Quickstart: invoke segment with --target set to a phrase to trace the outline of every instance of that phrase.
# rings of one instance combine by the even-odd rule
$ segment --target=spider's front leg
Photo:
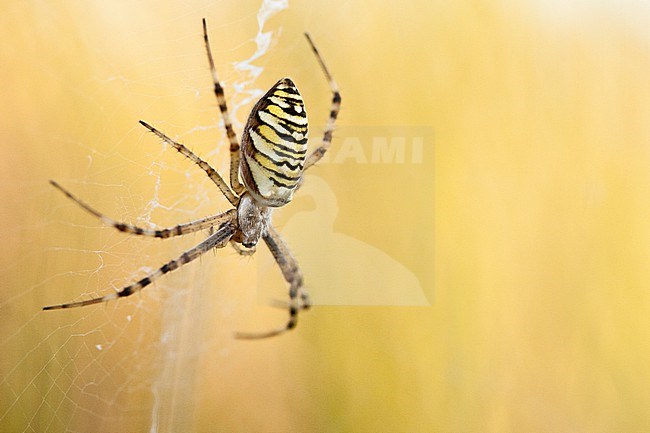
[[[274,228],[269,224],[267,231],[263,238],[281,270],[285,280],[290,284],[289,293],[289,318],[285,326],[271,331],[258,333],[237,333],[236,337],[242,339],[257,339],[275,336],[286,332],[296,327],[298,319],[298,314],[300,310],[304,310],[309,308],[311,304],[307,293],[303,287],[303,277],[296,261],[289,250],[286,244]]]
[[[87,300],[43,307],[43,310],[51,310],[73,308],[106,302],[123,297],[128,297],[138,292],[158,279],[167,273],[175,270],[187,263],[191,262],[205,253],[215,248],[223,248],[228,242],[236,230],[236,221],[227,221],[221,225],[219,229],[205,240],[193,248],[185,252],[176,259],[170,261],[138,281],[124,287],[119,291],[100,297]]]

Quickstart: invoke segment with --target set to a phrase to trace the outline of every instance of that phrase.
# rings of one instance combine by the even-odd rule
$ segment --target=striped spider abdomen
[[[273,207],[283,206],[290,201],[301,177],[307,150],[308,132],[307,117],[303,100],[294,83],[288,78],[282,78],[254,106],[244,129],[242,141],[240,170],[243,182],[247,190],[261,205]]]

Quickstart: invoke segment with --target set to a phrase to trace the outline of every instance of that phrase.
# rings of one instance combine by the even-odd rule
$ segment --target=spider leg
[[[337,117],[340,110],[341,102],[341,96],[337,85],[324,62],[320,54],[308,33],[304,33],[325,75],[333,95],[329,117],[327,121],[321,145],[310,154],[305,161],[303,170],[307,170],[311,166],[318,162],[329,149],[332,139],[332,135]]]
[[[89,213],[100,219],[106,225],[111,226],[122,232],[149,237],[166,238],[183,235],[195,232],[219,225],[224,222],[236,218],[236,210],[232,209],[223,213],[187,223],[177,225],[171,228],[155,229],[147,229],[116,221],[104,215],[76,197],[53,180],[49,180],[51,184]]]
[[[282,334],[296,327],[298,318],[299,311],[310,307],[310,301],[307,293],[303,288],[303,281],[302,274],[296,261],[291,254],[287,246],[275,229],[269,225],[267,233],[263,238],[279,266],[286,281],[290,284],[289,293],[289,319],[285,326],[270,331],[258,333],[237,333],[235,338],[244,339],[257,339],[270,337]]]
[[[223,88],[218,79],[208,37],[206,20],[203,18],[203,35],[211,72],[214,86],[214,91],[222,117],[230,145],[230,183],[236,194],[241,194],[244,190],[244,186],[240,183],[239,176],[240,154],[240,147],[235,133],[233,129],[232,123],[228,109]]]
[[[212,235],[195,247],[185,252],[176,259],[168,262],[157,270],[136,282],[123,288],[119,291],[102,297],[81,301],[43,307],[43,310],[48,310],[72,308],[85,306],[105,302],[122,297],[126,297],[138,292],[150,284],[163,275],[176,269],[187,263],[192,261],[213,248],[221,248],[225,246],[235,231],[235,223],[231,221],[226,223]]]
[[[219,188],[223,194],[233,206],[237,206],[239,199],[223,179],[220,174],[205,161],[200,158],[186,147],[186,146],[173,140],[155,128],[140,119],[139,123],[152,132],[168,144],[175,148],[180,153],[198,165]]]

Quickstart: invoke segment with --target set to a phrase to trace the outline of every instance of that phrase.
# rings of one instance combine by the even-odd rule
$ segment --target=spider
[[[87,306],[133,295],[167,273],[177,269],[213,249],[223,248],[229,243],[241,254],[253,254],[258,240],[263,239],[272,254],[289,286],[288,320],[284,326],[269,331],[257,333],[236,333],[235,338],[252,339],[276,336],[296,327],[299,311],[310,308],[309,296],[303,287],[303,278],[298,265],[287,246],[271,223],[272,210],[290,203],[294,193],[300,186],[303,172],[321,159],[330,146],[335,122],[340,109],[341,97],[337,86],[309,34],[305,36],[328,82],[332,95],[331,108],[320,146],[307,156],[307,134],[308,124],[303,98],[290,78],[282,78],[255,104],[245,125],[240,146],[232,125],[223,88],[218,79],[208,37],[206,20],[203,18],[203,37],[217,100],[230,146],[230,186],[216,170],[182,144],[175,141],[144,121],[139,123],[201,168],[217,186],[233,208],[222,213],[168,228],[146,229],[114,220],[97,211],[52,180],[51,184],[73,201],[106,224],[122,232],[148,237],[167,238],[207,230],[209,235],[205,240],[141,279],[111,294],[87,300],[43,307],[43,311]]]

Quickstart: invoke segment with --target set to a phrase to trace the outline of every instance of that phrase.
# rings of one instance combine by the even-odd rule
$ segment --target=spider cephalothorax
[[[87,300],[44,307],[47,310],[81,307],[132,295],[162,276],[197,258],[213,248],[222,248],[230,242],[241,254],[250,254],[260,239],[264,240],[279,266],[285,279],[289,284],[289,319],[285,326],[264,333],[238,333],[238,338],[262,338],[280,334],[295,327],[299,310],[309,308],[309,298],[303,288],[302,275],[296,261],[271,223],[272,209],[289,203],[300,184],[302,173],[321,158],[330,146],[334,124],[340,108],[341,98],[337,86],[308,34],[305,35],[327,79],[333,95],[330,113],[321,144],[307,157],[307,117],[303,100],[293,82],[288,78],[281,79],[255,104],[244,129],[241,149],[232,126],[223,89],[218,79],[208,40],[206,23],[203,19],[203,34],[216,96],[230,145],[230,186],[217,171],[182,144],[173,140],[144,121],[139,123],[201,168],[217,186],[234,208],[225,212],[165,229],[146,229],[113,220],[81,201],[54,181],[49,182],[72,200],[105,223],[123,232],[150,237],[166,238],[209,229],[211,234],[205,240],[147,276],[115,293]],[[241,249],[240,244],[248,249]]]
[[[271,208],[261,205],[248,193],[244,193],[240,198],[239,204],[237,208],[237,220],[238,224],[237,231],[233,236],[232,240],[241,244],[247,248],[254,248],[260,238],[267,234],[271,215]]]

